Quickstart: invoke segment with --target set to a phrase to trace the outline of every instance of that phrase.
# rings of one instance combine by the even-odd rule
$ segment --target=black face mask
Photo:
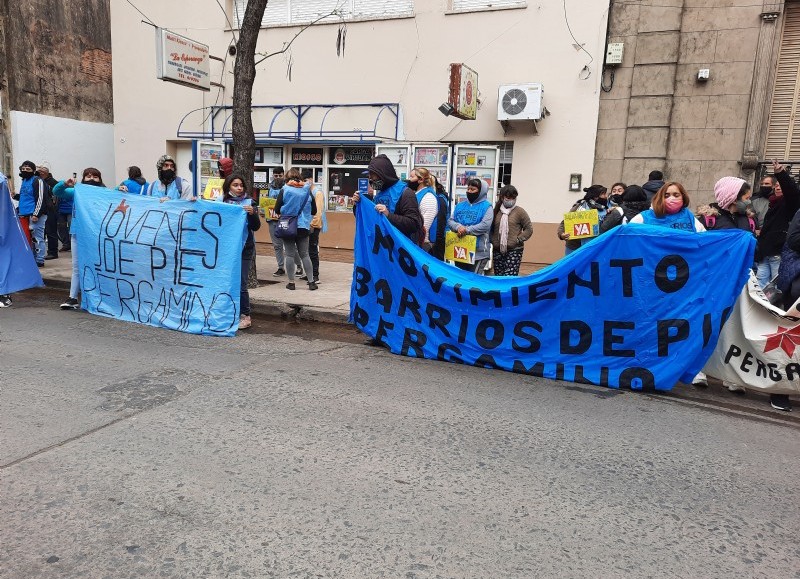
[[[766,197],[768,198],[773,192],[773,187],[771,186],[761,186],[759,192],[761,196]]]
[[[384,187],[384,183],[383,180],[378,179],[380,180],[373,180],[369,181],[369,183],[373,189],[374,191],[378,192],[382,191]]]
[[[472,193],[468,192],[467,194],[467,198],[470,203],[474,203],[478,198],[480,194],[479,192]]]
[[[91,180],[83,181],[82,180],[82,184],[87,185],[96,186],[100,187],[104,185],[101,182],[89,179]]]
[[[163,183],[168,184],[172,183],[175,179],[176,175],[175,171],[171,169],[165,170],[159,170],[159,178]]]
[[[418,189],[419,183],[418,181],[414,181],[406,178],[405,182],[408,187],[415,191]]]
[[[285,184],[285,180],[281,177],[280,178],[276,177],[274,179],[273,177],[273,182],[274,188],[281,188]]]
[[[19,175],[23,180],[34,176],[34,173],[32,172],[28,172],[20,171]]]
[[[608,205],[608,201],[607,199],[598,197],[593,201],[598,204],[605,207]]]
[[[622,204],[623,200],[622,199],[622,195],[620,194],[616,194],[611,197],[612,202],[613,202],[618,205]]]

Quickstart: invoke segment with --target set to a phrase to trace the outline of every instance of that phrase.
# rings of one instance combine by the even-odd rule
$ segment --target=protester
[[[783,310],[788,311],[800,298],[800,211],[798,211],[790,223],[788,230],[786,242],[781,255],[781,259],[777,281],[778,288],[783,293]],[[778,394],[770,394],[770,400],[771,406],[776,409],[784,411],[791,411],[792,407],[788,395]]]
[[[59,182],[53,179],[54,182],[51,187],[54,199],[54,205],[57,209],[57,226],[58,234],[61,244],[60,252],[71,252],[71,229],[73,210],[73,201],[58,197],[55,193],[56,186]]]
[[[248,288],[248,276],[252,261],[255,257],[255,241],[253,232],[258,230],[261,224],[257,208],[254,205],[253,199],[245,192],[245,181],[240,175],[233,173],[226,177],[222,187],[223,191],[223,202],[241,206],[246,213],[245,234],[245,240],[242,252],[241,267],[240,308],[240,318],[238,329],[247,329],[252,326],[250,300]]]
[[[772,196],[773,192],[783,194],[780,190],[780,185],[773,175],[765,175],[761,180],[759,188],[754,193],[751,199],[751,204],[756,214],[757,220],[757,229],[760,230],[763,226],[765,217],[770,205],[769,198]]]
[[[623,201],[622,197],[627,186],[623,182],[618,182],[613,184],[610,190],[609,195],[609,207],[617,206],[621,205]]]
[[[80,304],[77,298],[80,288],[78,260],[78,247],[75,242],[77,236],[71,232],[72,260],[72,274],[68,299],[59,306],[63,310],[79,310]],[[73,203],[73,211],[74,213],[74,191],[75,180],[71,178],[66,181],[59,181],[54,188],[54,193],[59,199],[63,199]],[[106,187],[102,180],[101,172],[96,168],[90,167],[83,170],[81,184],[93,186]],[[76,220],[75,214],[73,213],[72,222],[73,230]]]
[[[597,210],[598,214],[598,223],[602,223],[608,209],[607,188],[601,185],[596,184],[583,189],[585,194],[583,198],[575,203],[571,208],[569,212],[593,210]],[[558,228],[557,233],[558,237],[565,242],[565,255],[568,255],[580,247],[584,240],[582,239],[571,239],[571,235],[565,231],[565,225],[563,219]]]
[[[58,181],[50,174],[49,162],[42,162],[37,167],[36,171],[38,175],[47,186],[45,195],[48,208],[47,219],[45,227],[45,232],[47,252],[44,259],[47,260],[57,259],[59,248],[59,228],[58,209],[52,197],[52,189]]]
[[[148,182],[143,178],[141,170],[138,166],[130,166],[128,169],[128,179],[125,180],[116,188],[121,191],[135,194],[146,195],[148,190]]]
[[[150,183],[146,190],[148,196],[158,196],[162,202],[170,200],[176,200],[181,199],[194,201],[196,198],[192,190],[192,186],[189,179],[184,179],[176,174],[176,165],[174,159],[168,155],[162,155],[155,164],[158,172],[158,179]]]
[[[764,217],[757,243],[755,253],[758,283],[763,288],[778,274],[780,263],[780,255],[786,240],[789,224],[796,213],[800,208],[800,189],[784,166],[774,160],[773,165],[773,174],[777,182],[774,189],[768,198],[769,207]]]
[[[309,239],[309,255],[313,270],[313,274],[311,280],[319,285],[319,240],[320,234],[327,231],[327,218],[325,210],[326,199],[322,187],[314,183],[313,176],[313,170],[309,169],[304,169],[301,175],[305,183],[309,185],[311,193],[314,199],[317,210],[311,221]],[[305,275],[301,272],[298,278],[308,282],[308,271]]]
[[[446,245],[446,236],[447,220],[449,215],[450,201],[449,195],[434,174],[433,178],[435,185],[435,189],[438,206],[437,215],[432,224],[428,233],[432,246],[429,253],[439,260],[444,262],[444,257]]]
[[[655,170],[650,172],[647,182],[642,187],[645,191],[647,195],[647,201],[652,203],[652,201],[655,195],[661,188],[665,184],[663,174],[661,171]]]
[[[467,183],[467,199],[457,204],[452,217],[448,221],[448,228],[459,236],[472,235],[476,237],[476,248],[474,264],[454,262],[457,267],[464,270],[483,275],[490,254],[489,241],[489,235],[494,217],[493,207],[487,198],[488,186],[487,182],[479,179],[470,179]]]
[[[611,230],[615,227],[621,225],[626,224],[635,216],[650,208],[645,191],[638,185],[626,186],[620,198],[620,204],[608,210],[606,215],[600,224],[599,229],[601,234]]]
[[[224,179],[233,173],[234,167],[234,159],[227,157],[221,157],[218,162],[218,171],[220,178]]]
[[[375,191],[374,196],[367,194],[375,203],[375,210],[387,217],[388,221],[415,243],[419,244],[419,237],[423,227],[423,221],[415,193],[399,180],[393,165],[385,154],[379,154],[370,161],[367,171],[362,172],[368,175],[370,187]],[[359,203],[360,195],[357,190],[352,197],[354,203]]]
[[[289,281],[286,286],[288,290],[295,290],[295,257],[299,256],[304,266],[306,272],[314,272],[309,255],[309,238],[312,215],[316,215],[318,209],[315,201],[310,192],[310,187],[308,183],[304,183],[299,169],[293,168],[286,173],[286,183],[277,197],[275,208],[275,213],[284,216],[297,216],[297,232],[294,238],[283,238],[286,263],[286,271]],[[313,291],[319,288],[314,280],[308,280],[308,289]]]
[[[283,240],[275,235],[275,231],[278,221],[271,213],[265,215],[269,230],[270,237],[277,263],[278,268],[272,275],[276,277],[280,277],[286,274],[285,265],[284,248],[284,244]],[[284,170],[281,166],[273,170],[273,177],[271,181],[268,185],[268,198],[277,199],[285,183],[284,176]],[[302,264],[298,254],[295,259],[296,273],[299,276],[303,275]]]
[[[406,182],[407,185],[415,194],[423,222],[423,228],[420,237],[420,245],[426,252],[431,253],[438,223],[437,218],[439,214],[439,204],[437,196],[435,179],[428,169],[420,167],[412,169]],[[434,228],[433,235],[430,234],[432,226]]]
[[[749,205],[748,201],[752,194],[750,185],[742,179],[728,175],[718,180],[714,186],[714,191],[716,202],[698,207],[697,212],[697,217],[707,230],[741,229],[755,234],[756,228],[755,214],[748,214]]]
[[[494,249],[493,260],[494,276],[518,276],[522,258],[524,242],[532,236],[533,230],[531,219],[525,210],[517,204],[518,191],[514,186],[508,185],[501,188],[499,192],[499,198],[494,209],[494,218],[491,233],[491,242]]]
[[[642,212],[630,219],[630,223],[642,223],[650,225],[654,225],[695,232],[706,232],[705,228],[688,208],[690,201],[688,194],[682,184],[675,182],[667,182],[658,191],[652,199],[652,208]]]
[[[22,180],[20,191],[12,197],[19,202],[17,210],[23,228],[34,251],[35,259],[38,266],[43,268],[46,253],[44,236],[44,232],[47,219],[48,208],[47,197],[47,186],[41,178],[36,175],[36,166],[33,162],[25,160],[20,166],[20,171],[19,175]]]

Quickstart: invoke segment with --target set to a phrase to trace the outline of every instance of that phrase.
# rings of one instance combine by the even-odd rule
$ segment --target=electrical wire
[[[126,2],[138,12],[141,16],[145,18],[145,20],[154,26],[157,27],[157,25],[145,14],[136,6],[135,6],[131,0],[126,0]]]
[[[562,0],[564,15],[565,22],[570,35],[574,42],[577,47],[584,52],[589,56],[590,60],[584,67],[579,74],[579,78],[583,80],[587,80],[591,75],[591,69],[588,67],[593,63],[594,59],[593,56],[586,50],[582,43],[579,42],[573,33],[570,26],[568,19],[567,13],[566,0]],[[588,73],[585,77],[581,77],[581,74],[585,71]]]
[[[412,71],[418,59],[419,55],[420,42],[419,31],[416,15],[414,17],[414,21],[416,32],[417,41],[416,48],[416,53],[407,73],[403,86],[400,93],[400,99],[401,101],[404,94]]]

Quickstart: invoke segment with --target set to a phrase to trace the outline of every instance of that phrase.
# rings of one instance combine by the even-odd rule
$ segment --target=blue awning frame
[[[254,110],[272,109],[274,113],[266,131],[255,130],[254,135],[257,144],[282,144],[291,143],[330,144],[346,143],[369,144],[379,143],[385,140],[398,140],[400,128],[400,103],[355,103],[353,104],[313,104],[291,105],[255,105],[250,108]],[[180,121],[177,132],[178,138],[232,142],[233,138],[231,129],[232,105],[220,106],[204,107],[190,111]],[[329,114],[336,110],[346,108],[366,108],[375,110],[375,120],[372,130],[326,130],[324,126]],[[199,112],[209,115],[210,130],[198,131],[183,130],[183,125],[190,116]],[[394,135],[381,136],[376,132],[382,114],[386,111],[394,116]],[[289,131],[274,131],[275,121],[287,111],[295,117],[297,129]],[[304,126],[303,119],[308,112],[317,109],[325,110],[319,128],[312,129]]]

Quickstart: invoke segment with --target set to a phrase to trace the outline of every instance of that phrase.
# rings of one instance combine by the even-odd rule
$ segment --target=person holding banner
[[[240,304],[240,318],[238,329],[247,329],[252,326],[250,301],[248,287],[248,276],[252,261],[255,257],[255,247],[254,232],[260,228],[261,223],[257,209],[254,205],[252,197],[246,194],[244,180],[239,174],[231,173],[223,183],[223,202],[241,206],[247,215],[244,234],[244,243],[242,251],[241,269]]]
[[[147,181],[143,178],[141,170],[138,166],[130,166],[128,169],[128,179],[124,180],[117,188],[119,191],[142,195],[147,194],[148,186]]]
[[[482,275],[489,258],[489,236],[494,216],[493,208],[487,198],[488,184],[480,179],[474,178],[467,181],[467,199],[456,205],[453,215],[448,221],[448,228],[460,237],[471,235],[476,237],[476,246],[474,263],[453,262],[458,268]]]
[[[598,184],[594,184],[584,189],[585,194],[583,198],[573,205],[569,212],[587,211],[596,210],[598,214],[598,223],[602,223],[608,209],[608,192],[606,187]],[[565,242],[565,256],[570,254],[582,245],[584,239],[571,239],[572,234],[566,231],[565,222],[561,221],[557,233],[558,237]]]
[[[313,272],[313,267],[309,254],[309,239],[312,215],[316,215],[318,209],[315,201],[310,192],[310,186],[302,180],[301,171],[295,167],[286,172],[286,183],[276,201],[274,212],[281,217],[296,217],[296,234],[292,237],[283,237],[286,265],[286,271],[289,281],[285,287],[290,290],[295,290],[295,258],[299,255],[306,272]],[[312,280],[308,280],[308,290],[318,290],[318,285]]]
[[[80,287],[78,257],[78,252],[75,233],[70,233],[71,242],[72,274],[68,299],[60,305],[60,309],[65,310],[76,310],[80,308],[80,303],[77,298]],[[54,194],[60,199],[72,203],[74,212],[74,196],[75,192],[74,188],[75,182],[71,177],[68,181],[60,181],[54,188]],[[90,167],[85,169],[82,174],[82,184],[101,187],[105,187],[102,179],[101,172],[97,168]],[[71,231],[76,231],[75,213],[73,214],[71,225]]]
[[[718,180],[714,187],[716,203],[700,206],[697,211],[698,217],[707,230],[739,229],[751,232],[754,236],[757,228],[755,214],[748,214],[749,208],[748,202],[752,195],[751,186],[742,179],[728,175]]]
[[[652,200],[652,208],[642,212],[631,219],[629,223],[636,223],[660,226],[694,232],[705,232],[706,228],[702,224],[689,209],[690,199],[683,185],[677,182],[668,182],[657,191]]]
[[[633,217],[650,208],[650,204],[647,200],[646,193],[643,188],[637,185],[626,186],[622,195],[620,204],[609,209],[599,228],[601,234],[611,230],[615,227],[623,224],[627,224]]]
[[[176,174],[176,165],[174,159],[168,155],[162,155],[156,163],[158,174],[158,179],[150,183],[146,191],[148,196],[158,196],[162,202],[170,200],[176,200],[181,199],[195,201],[196,198],[192,190],[191,180],[183,179]]]
[[[517,189],[511,185],[506,185],[499,192],[499,198],[494,210],[494,219],[492,228],[491,241],[494,248],[494,276],[518,276],[523,252],[523,243],[532,236],[533,230],[532,223],[527,212],[516,204],[518,193]]]

